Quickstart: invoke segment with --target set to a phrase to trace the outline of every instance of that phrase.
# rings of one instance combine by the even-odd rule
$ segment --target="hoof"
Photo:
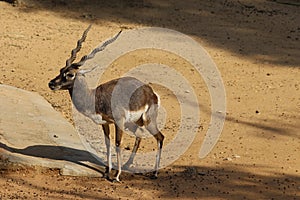
[[[122,166],[122,169],[126,170],[130,169],[130,165],[132,164],[126,164]]]
[[[107,180],[111,180],[110,176],[108,175],[104,175],[103,179],[104,178]]]
[[[129,169],[132,164],[132,161],[128,160],[122,167],[124,169]]]
[[[158,178],[156,174],[152,174],[150,177],[150,179],[154,180]]]
[[[120,180],[116,178],[115,178],[111,180],[111,182],[116,183],[120,183]]]

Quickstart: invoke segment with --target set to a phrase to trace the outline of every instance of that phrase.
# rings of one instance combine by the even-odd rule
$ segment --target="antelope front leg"
[[[119,177],[121,173],[122,162],[121,155],[121,143],[123,132],[118,126],[119,125],[115,125],[116,135],[115,141],[116,147],[117,159],[117,163],[118,171],[116,176],[114,180],[118,182],[120,181],[119,178]]]
[[[102,125],[105,137],[105,141],[107,152],[107,165],[105,173],[106,178],[109,180],[110,180],[110,175],[112,167],[111,151],[110,138],[110,134],[109,125],[105,124],[106,125]]]
[[[137,136],[135,142],[132,152],[129,159],[128,160],[124,165],[123,167],[126,169],[129,169],[130,165],[134,164],[133,163],[134,158],[140,145],[141,139],[141,138]]]

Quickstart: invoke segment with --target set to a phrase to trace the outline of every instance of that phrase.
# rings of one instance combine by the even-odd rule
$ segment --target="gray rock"
[[[85,149],[75,129],[61,114],[54,110],[50,104],[42,97],[36,93],[1,84],[0,89],[0,147],[1,157],[8,160],[10,162],[34,166],[38,166],[61,169],[61,173],[66,175],[85,176],[102,176],[101,169],[92,169],[96,166],[102,165],[97,159]]]

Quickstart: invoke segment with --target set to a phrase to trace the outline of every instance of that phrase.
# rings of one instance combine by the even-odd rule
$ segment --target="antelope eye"
[[[74,76],[75,75],[71,73],[67,73],[66,72],[65,77],[69,78],[73,78]]]
[[[74,77],[74,74],[67,74],[67,77],[71,77],[70,78]]]

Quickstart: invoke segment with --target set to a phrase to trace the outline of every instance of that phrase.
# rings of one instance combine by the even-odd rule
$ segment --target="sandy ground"
[[[195,90],[201,106],[201,125],[194,141],[185,154],[171,165],[161,170],[158,180],[152,180],[142,175],[123,173],[121,183],[113,183],[101,178],[73,177],[61,176],[56,169],[45,169],[15,166],[7,169],[5,161],[0,162],[0,199],[165,199],[300,199],[300,90],[300,48],[299,3],[295,1],[265,1],[261,0],[249,1],[222,0],[216,1],[165,1],[161,0],[151,1],[98,1],[94,0],[84,1],[48,0],[42,1],[24,0],[16,6],[0,1],[0,67],[1,75],[0,82],[31,91],[36,91],[46,99],[72,123],[71,105],[67,92],[60,91],[54,93],[47,88],[48,81],[58,74],[59,68],[63,66],[82,31],[92,22],[93,26],[80,55],[87,53],[100,42],[110,37],[122,29],[129,29],[146,26],[165,27],[179,31],[190,36],[201,44],[209,53],[216,64],[222,76],[226,91],[227,107],[227,117],[220,140],[212,152],[205,159],[199,159],[198,154],[201,142],[208,127],[210,116],[210,103],[208,91],[202,80],[185,71],[189,68],[181,59],[151,51],[151,56],[145,56],[141,51],[120,59],[106,72],[107,80],[120,76],[125,73],[126,67],[157,60],[182,71]],[[162,98],[162,103],[166,108],[169,117],[163,130],[168,142],[179,126],[177,117],[179,112],[175,105],[174,99],[168,90],[154,86]],[[142,148],[147,149],[152,142],[144,142]],[[123,147],[127,146],[129,140],[124,140]]]

